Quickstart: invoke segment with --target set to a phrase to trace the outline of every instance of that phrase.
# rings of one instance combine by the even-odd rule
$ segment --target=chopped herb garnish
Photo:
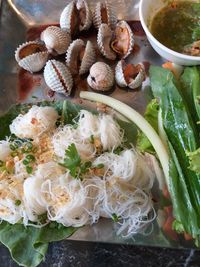
[[[4,164],[4,163],[1,159],[0,161],[0,166],[1,168]]]
[[[114,222],[118,222],[119,221],[119,217],[114,213],[112,215],[112,219]]]
[[[30,163],[29,160],[25,159],[24,158],[23,163],[24,165],[28,165]]]
[[[26,170],[28,174],[31,174],[33,170],[34,169],[30,166],[26,166]]]
[[[101,163],[95,166],[94,167],[94,168],[99,169],[105,168],[104,167],[105,165]]]
[[[36,160],[34,156],[35,155],[30,154],[26,156],[26,159],[30,162],[34,162]]]
[[[18,152],[17,151],[13,151],[11,154],[12,157],[16,157],[18,154]]]
[[[81,174],[83,174],[87,173],[90,168],[91,168],[92,164],[92,162],[88,161],[84,163],[80,166]]]
[[[88,162],[81,163],[81,159],[76,148],[75,144],[71,144],[65,152],[66,157],[64,160],[63,164],[60,164],[69,170],[70,171],[70,175],[74,177],[74,178],[78,178],[81,179],[81,175],[86,173],[89,169],[91,167],[92,163],[88,161]]]
[[[27,142],[24,146],[22,150],[23,153],[30,153],[31,152],[33,148],[33,144],[31,142]]]
[[[21,204],[21,200],[16,200],[15,203],[16,206],[20,206]]]
[[[15,143],[11,143],[9,146],[12,151],[14,151],[18,149],[18,145]]]

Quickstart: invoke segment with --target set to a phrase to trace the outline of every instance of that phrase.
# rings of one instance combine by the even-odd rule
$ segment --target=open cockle
[[[78,1],[73,1],[68,4],[64,9],[61,14],[60,19],[60,27],[63,29],[67,30],[72,36],[76,35],[78,31],[88,30],[92,24],[92,15],[87,2],[86,0],[76,0]]]
[[[49,54],[44,44],[41,43],[36,41],[30,41],[32,42],[27,42],[21,45],[16,49],[15,54],[15,58],[19,65],[19,66],[28,71],[31,72],[31,73],[40,71],[45,65],[48,59],[48,56]]]
[[[88,4],[86,0],[77,0],[76,6],[79,12],[79,21],[80,19],[79,29],[80,31],[87,30],[91,27],[92,23],[92,14]]]
[[[56,55],[64,54],[66,52],[71,40],[70,34],[66,31],[56,26],[50,26],[44,30],[41,34],[41,40],[45,42],[46,47],[51,54]]]
[[[44,78],[46,83],[52,91],[54,91],[58,93],[61,93],[67,96],[69,96],[71,92],[73,85],[73,81],[72,76],[67,66],[60,62],[55,60],[49,60],[46,65],[44,69]]]
[[[112,87],[114,84],[114,74],[110,66],[103,62],[96,62],[90,69],[90,73],[87,79],[87,81],[90,87],[95,90],[98,91],[109,91]]]
[[[101,24],[98,31],[97,40],[98,47],[102,55],[106,57],[107,59],[114,60],[116,59],[116,54],[111,48],[111,41],[113,36],[113,32],[110,27],[107,24],[103,23],[105,24]]]
[[[113,40],[111,44],[112,49],[122,58],[124,59],[129,56],[129,55],[132,51],[134,46],[134,35],[129,25],[126,21],[119,21],[116,26],[114,31],[114,35]]]
[[[128,87],[132,89],[135,89],[141,86],[141,85],[145,79],[145,69],[143,64],[141,63],[140,63],[136,65],[130,64],[126,64],[124,60],[122,60],[118,62],[118,63],[115,70],[115,78],[118,85],[122,87]]]
[[[87,73],[92,65],[93,65],[96,59],[96,53],[93,44],[92,45],[91,41],[87,41],[87,44],[85,45],[84,41],[80,39],[76,39],[78,40],[73,41],[69,47],[66,56],[66,63],[70,70],[71,70],[72,74],[79,74],[81,75]]]
[[[99,28],[101,24],[106,24],[112,29],[114,29],[116,25],[117,21],[117,18],[112,5],[108,2],[110,1],[105,1],[105,3],[98,2],[96,5],[93,15],[93,22],[96,29],[100,29]]]

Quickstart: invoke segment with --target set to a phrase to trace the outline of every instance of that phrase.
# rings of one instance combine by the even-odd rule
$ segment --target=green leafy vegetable
[[[13,259],[21,266],[30,267],[37,267],[44,258],[48,248],[48,243],[54,241],[58,241],[68,237],[74,233],[75,228],[69,227],[64,227],[58,228],[58,224],[53,230],[49,225],[42,228],[29,227],[24,227],[23,225],[19,224],[12,225],[3,221],[0,225],[0,242],[4,244],[9,250]]]
[[[187,156],[189,157],[190,164],[189,168],[193,171],[199,174],[200,174],[200,148],[195,151],[193,152],[187,152]]]
[[[179,91],[180,88],[178,83],[171,71],[158,67],[150,67],[150,73],[151,83],[154,96],[159,99],[160,107],[162,111],[163,126],[168,138],[170,150],[174,163],[171,162],[170,169],[170,173],[169,188],[173,203],[174,215],[177,221],[183,225],[185,231],[190,234],[195,238],[199,239],[200,229],[200,205],[199,207],[200,199],[200,177],[194,172],[189,169],[189,160],[187,156],[187,151],[191,152],[195,150],[199,147],[199,143],[197,130],[188,109],[188,107]]]
[[[147,121],[151,124],[156,131],[157,133],[158,131],[158,119],[159,105],[157,100],[155,99],[153,99],[147,106],[144,116]],[[155,151],[153,148],[151,143],[144,133],[140,132],[139,133],[137,141],[137,147],[142,153],[144,152],[155,153]]]
[[[200,39],[200,28],[198,27],[194,29],[192,35],[192,37],[193,41],[196,41]]]
[[[189,110],[192,115],[193,119],[195,123],[199,120],[200,120],[200,104],[199,100],[200,92],[200,76],[197,67],[187,67],[185,68],[180,80],[181,84],[181,91],[186,102]]]

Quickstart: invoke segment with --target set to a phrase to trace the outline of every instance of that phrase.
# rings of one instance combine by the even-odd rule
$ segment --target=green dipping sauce
[[[200,40],[200,3],[196,3],[187,1],[173,1],[166,6],[157,13],[153,19],[150,28],[150,30],[155,38],[167,47],[177,52],[184,53],[185,46],[191,45],[194,41]]]

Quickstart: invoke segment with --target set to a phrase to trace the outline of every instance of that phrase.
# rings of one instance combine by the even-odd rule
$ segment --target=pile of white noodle
[[[33,106],[25,115],[21,114],[10,124],[10,132],[22,141],[13,153],[13,141],[9,137],[5,140],[0,141],[0,220],[15,224],[21,220],[25,225],[33,225],[39,228],[51,221],[55,221],[64,225],[78,227],[83,225],[96,223],[100,217],[112,218],[118,225],[117,233],[126,237],[142,231],[155,218],[155,214],[151,198],[151,191],[155,178],[147,159],[136,151],[133,147],[128,149],[124,147],[124,133],[113,116],[106,114],[95,115],[88,111],[81,110],[79,116],[74,120],[75,125],[62,125],[57,128],[56,123],[59,116],[54,108]],[[74,143],[82,163],[89,161],[91,165],[86,172],[79,177],[73,177],[68,169],[62,165],[66,157],[66,150]],[[24,139],[28,142],[31,150],[23,153]],[[46,222],[40,222],[40,216],[46,214]],[[120,152],[116,153],[116,148],[122,148]]]

